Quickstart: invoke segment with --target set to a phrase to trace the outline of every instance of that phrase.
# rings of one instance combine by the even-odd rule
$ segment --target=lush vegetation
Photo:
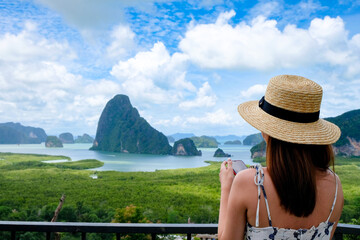
[[[85,170],[99,167],[102,163],[96,160],[71,161],[59,163],[44,163],[45,160],[70,159],[62,156],[26,155],[20,154],[0,153],[0,220],[50,221],[62,194],[67,196],[57,221],[110,222],[132,221],[139,222],[187,223],[189,217],[193,223],[217,223],[220,193],[219,175],[220,162],[211,162],[209,166],[191,169],[163,170],[152,172],[125,172]],[[360,158],[337,158],[335,169],[342,182],[345,198],[345,205],[341,220],[342,222],[359,224],[360,220],[360,173]],[[94,235],[90,234],[88,239],[113,239],[113,236],[105,235]],[[25,233],[23,239],[39,239],[35,233]],[[79,239],[78,235],[64,234],[63,239]],[[9,233],[0,233],[0,239],[7,239]],[[98,179],[93,179],[91,175],[96,175]],[[139,236],[132,239],[140,239]]]
[[[248,136],[243,140],[243,144],[246,145],[255,145],[259,143],[264,140],[263,139],[261,133],[256,133],[258,134],[253,134]]]
[[[200,137],[191,137],[191,138],[194,142],[197,148],[216,148],[218,147],[218,143],[214,137],[202,136]]]
[[[90,149],[95,150],[99,150],[117,152],[141,153],[148,154],[170,154],[171,150],[171,147],[165,135],[155,129],[143,118],[139,114],[136,108],[131,105],[129,98],[125,95],[117,95],[107,103],[102,113],[99,121],[94,146]]]

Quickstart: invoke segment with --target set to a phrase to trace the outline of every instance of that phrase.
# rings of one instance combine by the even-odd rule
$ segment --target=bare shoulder
[[[252,168],[248,168],[238,173],[235,177],[232,187],[244,189],[255,186],[254,181],[254,177],[256,173],[256,170]]]

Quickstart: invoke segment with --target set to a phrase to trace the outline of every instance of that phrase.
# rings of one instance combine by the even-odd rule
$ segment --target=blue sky
[[[90,0],[18,0],[10,1],[0,0],[0,122],[19,122],[24,125],[42,127],[49,134],[72,133],[76,136],[84,133],[95,134],[99,117],[106,103],[116,94],[126,94],[143,117],[153,126],[167,135],[179,132],[189,132],[199,135],[246,135],[257,131],[241,119],[237,112],[236,106],[244,101],[260,99],[264,94],[267,83],[271,77],[281,74],[295,74],[304,76],[321,84],[324,90],[321,117],[332,117],[360,107],[360,1],[262,1],[192,0],[188,1],[140,0]]]

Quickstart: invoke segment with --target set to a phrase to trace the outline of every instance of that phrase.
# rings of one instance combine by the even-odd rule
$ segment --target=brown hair
[[[331,145],[311,145],[291,143],[276,139],[269,136],[267,142],[266,159],[268,170],[280,200],[281,205],[285,208],[285,210],[298,217],[307,217],[313,212],[316,202],[316,169],[325,172],[334,161],[334,155]]]

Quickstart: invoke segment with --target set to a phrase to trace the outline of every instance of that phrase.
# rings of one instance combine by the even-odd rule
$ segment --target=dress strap
[[[267,212],[268,214],[269,226],[272,226],[272,224],[267,197],[264,187],[263,183],[264,181],[264,172],[261,165],[259,164],[257,164],[253,167],[256,169],[256,173],[254,179],[255,184],[258,186],[258,198],[256,214],[256,220],[255,227],[259,227],[259,207],[261,195],[261,189],[262,189],[266,205]]]
[[[334,207],[336,202],[338,190],[338,183],[336,175],[331,169],[329,169],[333,174],[335,178],[336,188],[334,199],[331,209],[330,213],[326,221],[327,222],[329,222],[331,216],[334,209]]]

